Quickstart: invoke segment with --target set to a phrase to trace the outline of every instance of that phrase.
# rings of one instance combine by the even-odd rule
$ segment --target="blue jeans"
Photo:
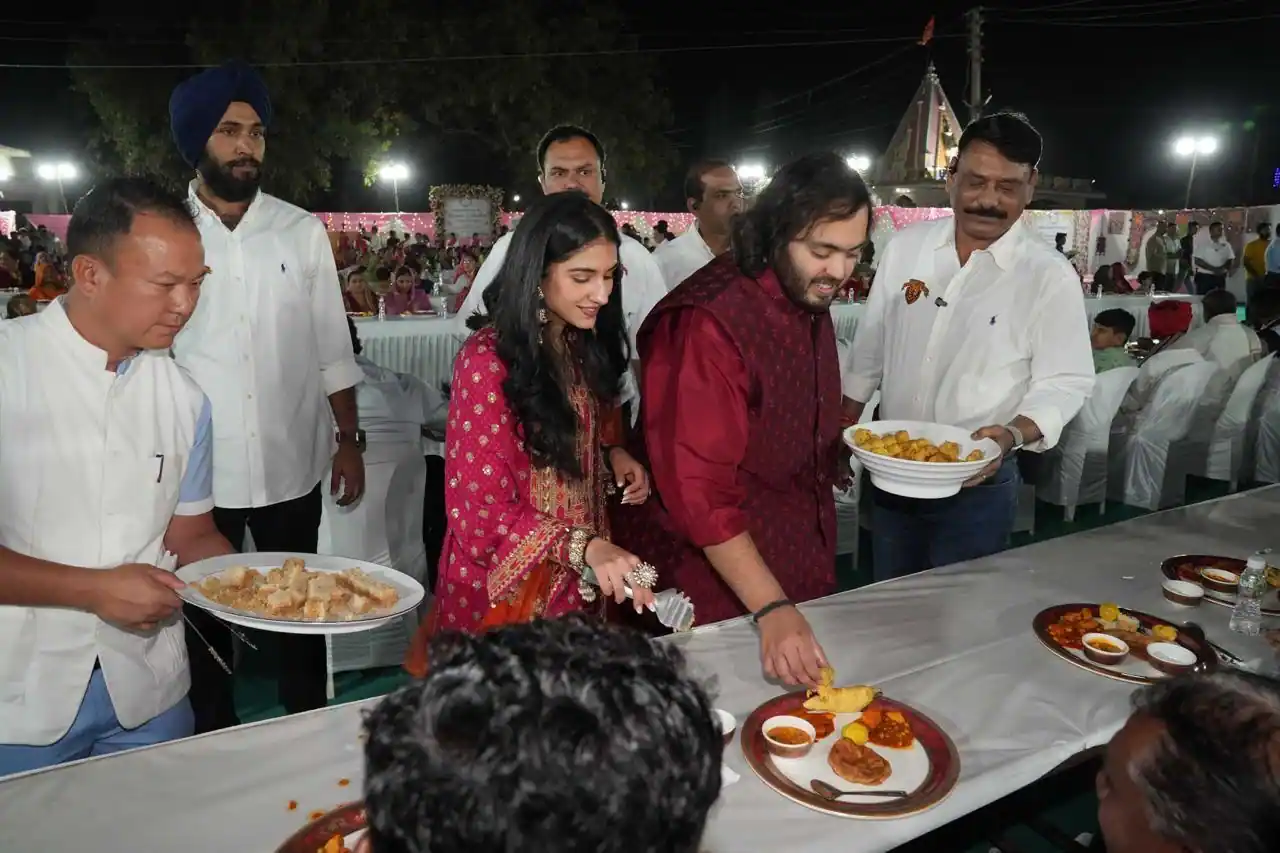
[[[194,726],[191,708],[185,697],[174,706],[134,729],[121,728],[109,695],[101,669],[95,668],[76,717],[67,733],[55,743],[46,746],[0,745],[0,776],[44,768],[71,761],[160,743],[192,735]]]
[[[1018,488],[1021,481],[1015,459],[1009,457],[991,480],[983,484],[963,489],[955,496],[933,500],[907,498],[885,492],[872,485],[873,578],[877,581],[887,580],[942,566],[995,554],[1008,548],[1016,513]]]

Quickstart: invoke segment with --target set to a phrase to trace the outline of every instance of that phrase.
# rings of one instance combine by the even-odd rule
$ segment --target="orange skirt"
[[[490,608],[479,626],[478,633],[495,627],[530,622],[540,616],[549,596],[553,573],[550,561],[544,560],[530,572],[511,600],[502,602]],[[432,604],[425,619],[420,625],[405,657],[404,668],[412,675],[420,678],[426,675],[428,668],[428,652],[431,640],[438,632],[439,610],[438,601]]]

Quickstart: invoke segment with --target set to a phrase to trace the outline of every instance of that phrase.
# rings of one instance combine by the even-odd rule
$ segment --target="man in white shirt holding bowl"
[[[851,374],[846,377],[846,417],[856,420],[877,388],[881,389],[880,419],[943,423],[973,430],[973,437],[994,439],[1003,453],[954,496],[939,500],[910,499],[872,487],[873,569],[877,581],[1000,552],[1008,546],[1016,509],[1019,477],[1013,454],[1021,449],[1040,453],[1051,448],[1092,391],[1094,378],[1088,326],[1077,275],[1068,262],[1019,220],[1034,194],[1043,142],[1038,133],[1019,113],[997,113],[975,121],[964,131],[946,180],[955,217],[917,224],[897,233],[883,252],[874,287],[854,339]]]

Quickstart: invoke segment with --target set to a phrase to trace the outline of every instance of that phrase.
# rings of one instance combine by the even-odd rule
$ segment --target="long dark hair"
[[[620,236],[612,216],[581,192],[567,191],[546,196],[531,205],[515,231],[501,268],[483,296],[484,313],[468,320],[473,329],[491,325],[496,331],[496,352],[508,370],[502,389],[531,455],[537,464],[553,467],[574,478],[583,475],[576,442],[580,425],[558,366],[552,340],[544,338],[538,313],[542,303],[538,293],[550,265],[565,261],[589,243],[602,237],[619,248]],[[591,392],[601,401],[611,402],[617,399],[630,356],[621,299],[623,278],[620,262],[609,300],[599,313],[594,330],[566,330],[567,350]]]
[[[804,156],[782,167],[755,199],[750,208],[734,218],[731,233],[731,254],[743,273],[754,278],[770,267],[776,267],[787,245],[821,222],[846,219],[871,206],[870,192],[858,173],[834,152]]]

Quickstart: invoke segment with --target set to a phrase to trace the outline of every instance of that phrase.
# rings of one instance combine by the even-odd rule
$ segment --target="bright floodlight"
[[[735,168],[740,179],[747,180],[763,180],[766,176],[766,172],[765,168],[762,164],[754,163],[740,164]]]
[[[1175,143],[1174,150],[1179,156],[1204,155],[1212,154],[1217,150],[1218,142],[1215,137],[1180,137]]]
[[[407,166],[401,163],[392,163],[383,166],[379,171],[379,176],[382,180],[395,182],[407,180],[409,176],[409,171]]]
[[[623,210],[627,210],[630,206],[628,201],[622,199],[620,205]]]
[[[513,194],[513,202],[515,203],[519,203],[521,198],[519,194],[515,194],[514,196]]]
[[[37,166],[37,174],[39,178],[46,181],[65,180],[70,180],[75,178],[77,174],[76,168],[73,164],[65,162],[59,163],[43,163]]]
[[[862,172],[868,170],[871,164],[870,158],[864,155],[853,155],[846,158],[846,162],[849,167],[855,171]]]

